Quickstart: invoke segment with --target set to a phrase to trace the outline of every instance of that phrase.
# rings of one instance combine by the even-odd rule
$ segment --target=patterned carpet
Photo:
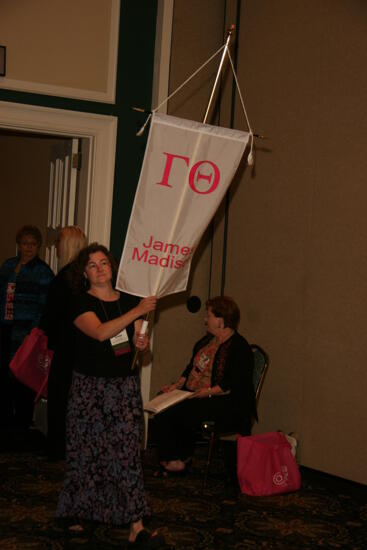
[[[202,487],[205,447],[199,447],[190,471],[185,477],[161,479],[153,478],[155,451],[149,448],[144,457],[146,484],[153,515],[148,524],[149,529],[158,528],[165,536],[167,544],[164,548],[181,549],[195,549],[290,548],[338,548],[361,549],[367,547],[367,512],[366,487],[302,468],[302,489],[296,493],[274,497],[250,497],[239,494],[226,477],[221,457],[217,454],[206,489]],[[33,430],[29,435],[19,434],[1,438],[0,467],[0,550],[77,549],[104,549],[126,548],[128,530],[102,525],[90,525],[84,533],[75,535],[54,521],[54,512],[63,475],[64,462],[49,462],[43,452],[43,438]]]

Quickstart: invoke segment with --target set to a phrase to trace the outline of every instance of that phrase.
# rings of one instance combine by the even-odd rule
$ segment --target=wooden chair
[[[217,429],[214,421],[204,421],[202,424],[203,436],[209,439],[208,451],[203,485],[206,486],[214,450],[217,441],[229,441],[234,443],[237,441],[238,433],[234,431],[232,432],[222,432]],[[251,348],[253,352],[254,358],[253,383],[255,392],[256,404],[258,404],[262,388],[269,363],[268,357],[264,350],[259,346],[252,343]]]

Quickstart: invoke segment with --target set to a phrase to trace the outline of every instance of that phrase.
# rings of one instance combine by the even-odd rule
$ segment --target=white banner
[[[191,262],[195,249],[227,190],[236,171],[249,138],[249,133],[199,123],[154,112],[152,119],[146,150],[119,269],[116,287],[120,290],[142,297],[153,295],[160,297],[186,289]]]

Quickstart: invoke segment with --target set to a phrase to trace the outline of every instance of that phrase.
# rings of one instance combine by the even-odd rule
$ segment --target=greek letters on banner
[[[154,112],[152,120],[143,163],[118,274],[117,289],[142,297],[153,295],[160,297],[185,290],[187,285],[191,261],[196,247],[228,188],[239,164],[249,138],[249,133],[199,123]]]

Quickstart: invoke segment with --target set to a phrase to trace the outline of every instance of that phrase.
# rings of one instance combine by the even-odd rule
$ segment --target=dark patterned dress
[[[127,332],[131,346],[131,350],[116,356],[109,340],[101,343],[76,330],[76,359],[68,405],[66,433],[66,474],[55,516],[62,518],[84,519],[121,525],[137,521],[150,513],[144,490],[143,473],[140,453],[143,431],[143,417],[139,375],[131,372],[133,326],[129,326]],[[120,297],[119,302],[102,302],[87,293],[78,299],[74,311],[74,319],[84,311],[94,311],[101,321],[114,318],[130,309],[134,305],[125,297]]]

